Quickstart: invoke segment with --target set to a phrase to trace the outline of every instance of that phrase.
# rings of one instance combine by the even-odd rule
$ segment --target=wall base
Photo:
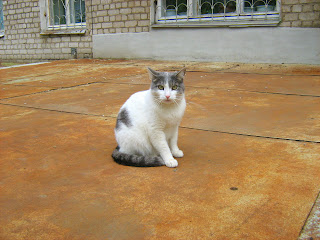
[[[309,64],[320,64],[320,29],[314,28],[305,28],[261,27],[259,28],[238,28],[234,29],[226,28],[197,28],[171,29],[167,28],[161,29],[153,29],[149,32],[139,33],[103,34],[93,36],[93,58],[117,58],[140,59],[170,60],[191,61],[235,62],[250,63],[286,63]]]

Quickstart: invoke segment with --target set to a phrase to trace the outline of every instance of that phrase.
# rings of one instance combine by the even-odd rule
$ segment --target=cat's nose
[[[169,100],[170,96],[171,95],[166,95],[167,100]]]

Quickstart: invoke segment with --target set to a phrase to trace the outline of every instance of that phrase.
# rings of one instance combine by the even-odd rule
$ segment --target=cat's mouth
[[[167,103],[171,103],[174,102],[170,99],[166,99],[161,102],[163,102],[169,104]]]

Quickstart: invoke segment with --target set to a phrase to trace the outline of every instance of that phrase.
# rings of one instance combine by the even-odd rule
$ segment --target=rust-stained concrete
[[[17,239],[83,239],[87,240],[114,239],[296,239],[319,239],[319,198],[316,203],[320,188],[320,66],[223,64],[188,62],[161,62],[138,60],[72,60],[6,69],[0,69],[0,143],[0,239],[8,240]],[[114,163],[110,156],[116,144],[113,133],[116,115],[120,107],[131,94],[149,87],[146,65],[158,70],[176,70],[185,65],[189,71],[185,81],[187,89],[186,96],[188,104],[186,113],[181,125],[179,143],[186,156],[179,161],[179,167],[175,169],[163,167],[153,168],[138,168],[121,166]]]

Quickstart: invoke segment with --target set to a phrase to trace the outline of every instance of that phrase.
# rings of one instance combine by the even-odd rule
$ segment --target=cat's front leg
[[[173,131],[173,135],[169,142],[170,148],[173,156],[175,157],[179,157],[179,158],[184,156],[183,151],[181,151],[178,147],[177,143],[178,139],[178,127],[179,126],[175,127]]]
[[[177,150],[172,151],[173,156],[178,158],[182,158],[184,155],[183,151],[179,149],[175,149]]]
[[[154,131],[150,138],[152,144],[155,149],[157,150],[164,162],[167,167],[176,167],[178,166],[178,162],[173,157],[167,142],[166,139],[164,132],[160,131]]]

